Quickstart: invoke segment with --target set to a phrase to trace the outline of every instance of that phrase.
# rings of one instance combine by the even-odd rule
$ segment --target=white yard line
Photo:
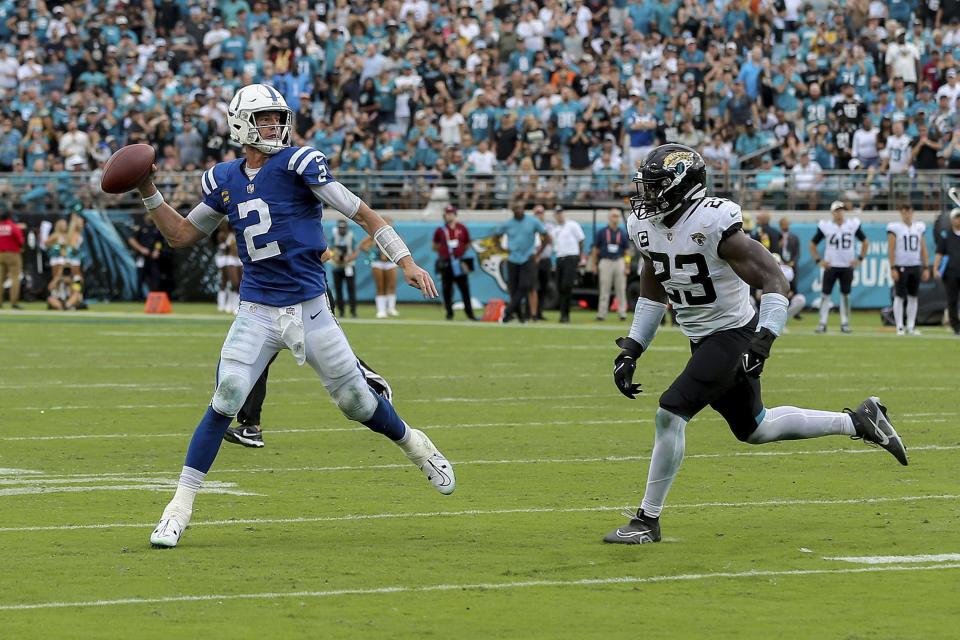
[[[960,561],[960,553],[945,553],[943,554],[909,555],[889,556],[870,556],[848,557],[825,557],[824,560],[841,561],[850,563],[871,565],[894,564]]]
[[[0,604],[0,610],[9,611],[81,607],[105,607],[112,606],[238,600],[267,600],[285,598],[325,598],[343,596],[354,596],[461,591],[498,591],[528,588],[554,588],[587,587],[606,585],[626,585],[696,581],[724,579],[793,577],[871,573],[894,571],[905,572],[960,569],[960,563],[945,563],[936,565],[916,566],[889,566],[840,569],[808,569],[758,570],[650,576],[627,576],[562,580],[537,580],[491,583],[440,584],[426,585],[405,585],[371,588],[337,589],[317,591],[304,591],[187,595],[141,598],[106,599],[81,601],[55,601],[15,604]]]
[[[0,497],[44,494],[67,493],[83,493],[101,491],[160,491],[169,492],[176,486],[168,482],[157,483],[158,482],[128,485],[63,486],[39,486],[35,485],[0,489]],[[264,496],[264,494],[243,491],[221,487],[204,487],[201,491],[205,493],[241,496]]]
[[[454,511],[349,514],[344,515],[288,518],[254,518],[201,521],[191,521],[190,527],[211,526],[294,524],[396,519],[523,514],[558,513],[575,513],[623,510],[624,506],[594,506],[567,508],[547,507],[535,507],[504,509],[473,509]],[[850,505],[875,504],[935,500],[960,501],[960,495],[937,495],[835,499],[791,499],[742,502],[711,502],[670,504],[669,509],[682,509],[735,508]],[[10,527],[0,527],[0,533],[34,532],[41,531],[69,531],[123,528],[149,528],[155,526],[156,522],[146,523],[111,523]]]
[[[298,472],[321,473],[330,472],[405,469],[410,467],[410,463],[382,463],[384,464],[283,467],[216,468],[215,473],[289,473]],[[487,460],[453,460],[457,466],[480,465],[531,465],[558,464],[635,462],[649,460],[649,455],[613,456],[582,458],[542,458]],[[735,457],[778,457],[812,455],[859,454],[884,453],[877,448],[859,448],[855,449],[844,449],[781,451],[754,451],[688,454],[685,459],[713,459]],[[21,479],[15,469],[13,473],[0,473],[0,485],[26,482],[47,483],[68,483],[72,480],[79,482],[129,479],[130,474],[118,473],[96,474],[57,474],[43,475],[41,479],[34,479],[34,475]],[[923,445],[909,448],[909,451],[952,451],[960,449],[960,445]],[[154,471],[138,470],[132,473],[138,476],[156,476],[171,478],[171,472],[160,470]],[[170,482],[175,483],[174,477]]]

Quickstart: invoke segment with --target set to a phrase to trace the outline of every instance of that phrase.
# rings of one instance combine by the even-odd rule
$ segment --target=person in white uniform
[[[911,206],[905,204],[900,207],[901,221],[887,224],[888,253],[894,288],[893,309],[897,335],[920,335],[916,327],[916,320],[919,303],[918,294],[921,280],[925,282],[930,279],[929,256],[924,237],[926,227],[923,222],[913,220],[914,213]],[[906,326],[904,326],[904,303],[906,303]]]
[[[831,204],[832,220],[821,220],[818,224],[818,228],[810,243],[810,252],[813,259],[823,269],[820,320],[815,333],[826,333],[829,315],[832,305],[831,295],[835,284],[839,281],[841,297],[840,302],[840,312],[841,332],[852,333],[849,322],[850,308],[850,300],[854,271],[866,257],[869,248],[869,244],[857,218],[845,218],[847,207],[844,202],[837,200]],[[822,241],[826,241],[823,259],[821,259],[817,246]],[[860,250],[858,256],[855,244],[860,241]]]
[[[644,497],[638,510],[627,514],[631,521],[605,535],[605,543],[640,544],[661,541],[660,517],[668,492],[680,466],[684,454],[686,424],[708,405],[721,414],[737,439],[752,445],[841,434],[879,444],[906,466],[906,451],[877,396],[868,397],[856,410],[825,411],[786,406],[766,408],[761,400],[760,377],[774,342],[787,321],[789,284],[770,252],[743,232],[740,205],[720,197],[707,197],[705,164],[699,153],[684,145],[666,144],[652,151],[633,179],[638,193],[632,199],[627,231],[641,254],[640,293],[629,335],[616,340],[621,350],[614,360],[613,378],[619,392],[634,400],[641,386],[633,381],[639,357],[650,347],[669,302],[674,307],[681,330],[690,340],[691,356],[684,369],[660,398],[655,417],[655,436]],[[749,299],[750,286],[762,291],[759,312],[755,313]]]

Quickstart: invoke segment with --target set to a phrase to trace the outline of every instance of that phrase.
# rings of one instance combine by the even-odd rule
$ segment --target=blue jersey
[[[238,251],[244,270],[240,290],[241,300],[277,307],[300,303],[325,294],[326,284],[321,257],[327,246],[321,223],[322,205],[310,188],[334,182],[324,155],[311,147],[291,147],[270,156],[251,181],[244,172],[245,159],[221,163],[202,174],[203,203],[227,217],[236,234]]]

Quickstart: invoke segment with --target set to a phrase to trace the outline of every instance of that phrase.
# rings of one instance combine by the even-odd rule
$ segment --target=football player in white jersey
[[[841,434],[880,445],[906,466],[906,451],[877,396],[868,397],[856,410],[824,411],[785,406],[765,408],[761,398],[759,377],[776,337],[782,332],[787,319],[789,285],[770,252],[743,232],[740,205],[722,198],[707,197],[705,164],[699,153],[684,145],[668,144],[653,149],[639,169],[634,180],[638,194],[630,199],[634,214],[629,217],[628,234],[638,247],[641,260],[640,294],[629,336],[616,340],[621,349],[614,362],[614,381],[619,391],[633,400],[641,387],[632,381],[640,355],[649,348],[669,302],[674,307],[681,330],[690,340],[692,354],[686,366],[660,398],[655,418],[655,438],[644,496],[638,512],[629,514],[630,522],[608,533],[604,542],[634,544],[657,542],[661,539],[659,517],[669,489],[683,459],[685,425],[708,404],[722,415],[738,440],[752,444]],[[749,299],[750,286],[762,290],[759,313],[754,312]]]
[[[841,294],[840,309],[841,331],[845,333],[851,333],[849,322],[850,306],[849,297],[852,285],[854,271],[866,257],[869,248],[869,244],[858,219],[843,217],[848,208],[844,202],[837,200],[831,204],[832,220],[821,220],[818,224],[818,229],[810,243],[810,252],[815,262],[823,268],[822,289],[820,312],[820,321],[816,329],[816,333],[824,333],[827,329],[827,323],[832,304],[831,296],[835,282],[839,281]],[[822,240],[827,240],[823,259],[820,258],[817,246]],[[857,239],[861,243],[859,257],[854,247]]]
[[[913,208],[909,205],[901,205],[900,210],[901,222],[892,222],[887,225],[889,259],[895,290],[893,306],[897,335],[919,335],[920,333],[915,327],[918,308],[918,293],[921,279],[925,282],[930,279],[929,257],[924,237],[926,227],[924,222],[913,222]],[[906,330],[904,326],[904,300],[906,300]]]

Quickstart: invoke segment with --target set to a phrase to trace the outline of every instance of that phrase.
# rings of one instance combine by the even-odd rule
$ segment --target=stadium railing
[[[538,172],[534,175],[505,170],[488,177],[467,173],[445,178],[429,172],[337,172],[336,178],[378,209],[423,209],[440,194],[461,209],[503,209],[517,197],[528,203],[581,202],[600,200],[622,200],[632,194],[632,173],[623,171],[571,171],[562,172]],[[834,199],[844,199],[863,209],[891,210],[906,202],[921,210],[938,210],[948,205],[947,189],[960,183],[960,171],[925,171],[892,176],[876,171],[826,171],[808,188],[802,188],[788,169],[782,177],[764,178],[757,169],[710,173],[710,192],[739,201],[746,209],[761,208],[776,210],[824,210]],[[99,191],[99,172],[22,173],[0,173],[0,205],[19,215],[39,214],[48,215],[66,211],[79,202],[83,207],[121,213],[142,213],[141,203],[134,193],[114,196]],[[199,200],[199,172],[162,172],[155,180],[168,201],[184,213]]]

